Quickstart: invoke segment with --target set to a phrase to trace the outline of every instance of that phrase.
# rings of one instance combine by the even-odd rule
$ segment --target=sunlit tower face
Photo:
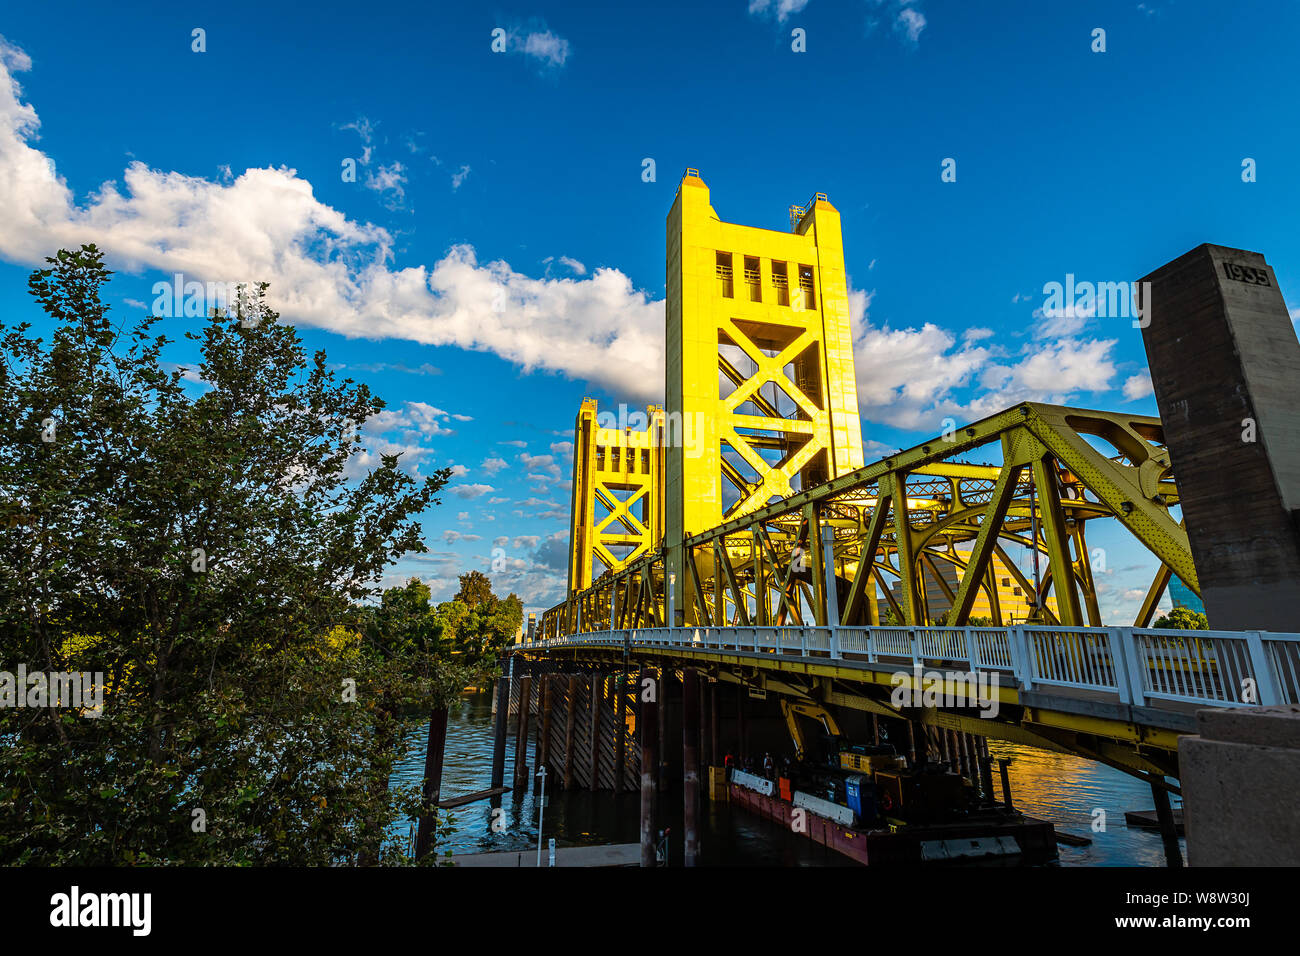
[[[807,207],[792,207],[790,232],[724,223],[711,206],[709,190],[693,169],[686,171],[667,221],[666,542],[670,550],[683,538],[864,465],[839,212],[819,193]]]

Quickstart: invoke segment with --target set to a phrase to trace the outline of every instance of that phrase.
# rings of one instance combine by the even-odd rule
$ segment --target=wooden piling
[[[708,693],[711,730],[711,742],[709,766],[721,766],[723,762],[723,756],[720,746],[720,736],[718,698],[721,685],[720,681],[711,681],[708,685]]]
[[[659,730],[657,688],[653,694],[646,694],[644,690],[650,671],[643,666],[640,671],[637,690],[639,705],[638,729],[641,745],[641,789],[640,823],[641,867],[656,867],[655,826],[656,794],[656,782],[659,766],[656,744]]]
[[[415,855],[418,860],[425,857],[434,845],[437,808],[439,800],[444,757],[448,714],[447,707],[432,710],[428,733],[422,794],[422,812],[419,818]]]
[[[551,721],[553,702],[553,676],[548,674],[542,678],[543,682],[541,697],[542,711],[539,722],[540,727],[538,745],[536,749],[538,768],[546,767],[548,776],[550,775],[550,753]]]
[[[1007,810],[1014,810],[1009,781],[1008,766],[1010,762],[1010,758],[998,758],[1003,796],[1004,804]]]
[[[599,788],[599,756],[601,705],[601,695],[602,675],[595,673],[591,677],[591,681],[589,689],[589,743],[588,752],[590,773],[589,790],[595,793]]]
[[[745,716],[746,689],[743,684],[737,683],[737,765],[741,769],[746,768],[747,738]]]
[[[659,667],[656,687],[658,707],[656,709],[658,747],[656,751],[659,758],[657,771],[658,781],[658,793],[666,793],[668,788],[668,767],[666,750],[669,683],[668,671],[661,662]]]
[[[626,742],[627,732],[626,728],[627,681],[626,667],[620,674],[618,679],[617,716],[615,752],[614,794],[622,794],[625,788],[626,766]]]
[[[516,748],[513,785],[516,790],[526,788],[529,781],[529,769],[527,763],[527,733],[529,718],[531,690],[531,676],[526,675],[521,678],[516,739]]]
[[[1168,868],[1182,868],[1184,864],[1178,841],[1177,829],[1169,801],[1168,791],[1156,784],[1153,779],[1151,787]]]
[[[503,786],[505,762],[508,714],[510,695],[510,679],[503,674],[496,679],[496,712],[494,716],[493,751],[490,785],[493,789]]]
[[[577,676],[571,676],[568,683],[567,712],[565,735],[565,765],[563,785],[565,790],[572,790],[574,782],[574,769],[576,762],[574,750],[574,744],[576,713],[578,704],[578,680]]]

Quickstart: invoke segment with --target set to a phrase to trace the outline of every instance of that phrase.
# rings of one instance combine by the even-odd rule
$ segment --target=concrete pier
[[[1199,734],[1180,737],[1179,747],[1188,861],[1191,866],[1300,866],[1300,816],[1296,812],[1296,795],[1300,790],[1300,705],[1244,709],[1208,709],[1197,712]]]

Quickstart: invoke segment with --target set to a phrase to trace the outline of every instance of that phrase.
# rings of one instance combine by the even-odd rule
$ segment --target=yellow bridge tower
[[[596,399],[584,399],[575,423],[573,481],[571,507],[569,594],[586,589],[606,571],[618,571],[631,562],[659,549],[663,536],[663,451],[662,447],[663,413],[659,406],[648,406],[645,412],[626,413],[626,406],[622,406],[623,422],[609,412],[598,416]]]
[[[806,207],[792,207],[789,233],[723,222],[710,204],[710,192],[695,169],[686,170],[667,220],[666,384],[665,469],[665,541],[670,582],[685,582],[682,539],[864,466],[840,217],[825,195],[818,193]],[[683,623],[694,623],[692,609],[677,587],[675,605]]]

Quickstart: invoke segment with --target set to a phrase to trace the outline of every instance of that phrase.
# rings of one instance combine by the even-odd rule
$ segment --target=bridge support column
[[[529,781],[529,769],[527,763],[527,733],[531,704],[531,687],[532,679],[530,675],[524,675],[520,681],[520,687],[513,786],[517,790],[527,788]]]
[[[687,667],[683,673],[683,707],[682,711],[683,763],[683,786],[684,862],[686,867],[695,867],[698,863],[699,847],[697,821],[699,802],[699,784],[698,743],[701,735],[700,718],[700,693],[697,670]]]
[[[656,747],[659,729],[658,710],[658,681],[650,677],[650,671],[643,666],[639,673],[637,691],[639,706],[638,730],[641,746],[640,792],[641,796],[640,819],[641,867],[652,867],[656,865],[656,836],[655,832],[656,780],[659,765]]]

